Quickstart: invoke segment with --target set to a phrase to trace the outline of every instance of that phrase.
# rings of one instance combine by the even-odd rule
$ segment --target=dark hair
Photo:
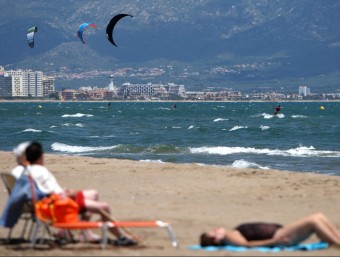
[[[215,242],[214,238],[207,235],[207,233],[202,233],[200,237],[200,244],[202,247],[211,246],[224,246],[228,244],[228,243],[226,239],[223,239],[219,242]]]
[[[43,148],[41,144],[38,142],[34,141],[26,148],[26,152],[25,150],[27,160],[32,164],[34,164],[43,154]]]

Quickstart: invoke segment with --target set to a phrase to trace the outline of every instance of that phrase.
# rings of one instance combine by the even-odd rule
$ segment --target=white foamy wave
[[[77,146],[73,146],[61,143],[56,142],[51,145],[52,150],[57,151],[71,153],[82,153],[86,152],[103,151],[110,150],[114,149],[119,146],[101,147],[95,147]]]
[[[262,113],[261,116],[263,116],[264,119],[270,119],[274,117],[274,115],[265,113]]]
[[[285,117],[286,116],[282,113],[280,113],[276,115],[264,113],[262,113],[261,116],[265,119],[270,119],[275,117],[280,118],[280,119]]]
[[[262,126],[261,124],[260,129],[264,131],[265,130],[267,130],[271,128],[268,126]]]
[[[196,126],[192,125],[188,127],[188,130],[196,128],[194,127]]]
[[[266,148],[262,149],[258,149],[249,147],[207,147],[193,148],[189,148],[189,151],[193,154],[212,154],[220,155],[243,154],[259,154],[273,156],[280,156],[303,157],[324,157],[322,158],[331,157],[340,157],[340,151],[315,150],[313,146],[307,147],[303,146],[299,146],[299,147],[291,149],[285,150],[274,149],[274,150]]]
[[[64,126],[68,126],[66,127],[73,126],[80,127],[84,127],[84,124],[80,123],[75,124],[69,123],[65,123],[61,125]]]
[[[287,154],[290,156],[297,156],[302,157],[300,156],[307,157],[340,157],[340,151],[335,151],[321,150],[317,150],[312,146],[308,147],[304,146],[300,146],[300,147],[293,149],[291,149],[287,150]]]
[[[57,126],[53,125],[49,128],[57,128]]]
[[[254,148],[236,147],[200,147],[198,148],[189,148],[190,152],[195,154],[204,153],[211,154],[226,155],[242,153],[262,154],[267,154],[271,151],[268,149],[258,149]]]
[[[229,130],[229,131],[233,131],[241,129],[246,129],[249,127],[245,126],[234,126],[234,127]]]
[[[307,116],[301,115],[293,115],[290,117],[295,118],[307,118]]]
[[[145,160],[140,160],[141,162],[156,163],[166,163],[161,160],[153,160],[147,159]]]
[[[66,114],[62,115],[62,118],[70,117],[74,118],[72,117],[92,117],[94,116],[90,114],[86,114],[78,113],[76,114]]]
[[[232,165],[232,167],[237,168],[247,168],[264,169],[269,169],[269,167],[259,165],[255,163],[249,162],[245,160],[241,159],[242,160],[236,160]]]
[[[218,118],[216,120],[215,118],[213,122],[226,121],[228,121],[228,119]]]
[[[29,132],[40,133],[43,131],[39,130],[38,130],[30,128],[28,129],[26,129],[21,132]]]

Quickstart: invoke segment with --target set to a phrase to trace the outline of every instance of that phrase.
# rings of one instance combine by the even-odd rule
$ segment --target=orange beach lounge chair
[[[177,241],[170,223],[158,220],[154,221],[89,221],[84,221],[77,219],[71,222],[55,222],[51,219],[46,218],[39,208],[35,208],[34,207],[35,212],[36,220],[31,237],[30,244],[33,249],[36,243],[39,230],[42,226],[45,228],[43,232],[48,231],[46,228],[52,227],[69,231],[74,230],[100,229],[102,233],[102,237],[101,246],[103,249],[106,248],[108,240],[108,228],[113,227],[119,227],[124,228],[128,227],[143,228],[164,228],[166,229],[171,240],[172,246],[176,248],[178,245]],[[33,180],[30,175],[32,195],[33,206],[37,207],[37,203],[33,184]],[[42,238],[44,238],[44,233]],[[67,215],[67,213],[64,214]]]

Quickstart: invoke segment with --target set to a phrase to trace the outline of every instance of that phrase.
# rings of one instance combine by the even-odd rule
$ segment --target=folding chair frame
[[[21,237],[19,237],[23,240],[25,240],[25,236],[27,228],[29,221],[32,221],[27,238],[29,239],[31,235],[33,227],[35,222],[35,217],[31,199],[24,204],[20,218],[24,220],[24,225],[21,233]],[[16,179],[11,173],[5,172],[1,172],[0,174],[9,196],[11,193],[16,181]],[[14,228],[15,227],[13,227],[9,229],[9,230],[7,238],[8,241],[11,241],[12,232]]]
[[[31,248],[34,248],[37,238],[38,231],[40,226],[44,226],[46,229],[50,226],[56,228],[68,230],[100,229],[101,229],[102,233],[102,238],[101,245],[102,249],[106,249],[108,238],[108,229],[114,227],[159,227],[166,228],[170,238],[172,242],[172,247],[179,247],[177,242],[173,231],[169,223],[161,221],[121,221],[117,222],[107,221],[94,222],[90,221],[81,221],[70,223],[53,223],[52,221],[46,220],[44,218],[35,207],[34,209],[35,211],[36,223],[32,234],[31,241]],[[29,174],[31,184],[32,196],[32,202],[34,207],[36,202],[36,196],[33,184],[33,179]]]

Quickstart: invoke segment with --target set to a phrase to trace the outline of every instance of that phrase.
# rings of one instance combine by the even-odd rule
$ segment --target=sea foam
[[[61,152],[74,153],[94,152],[97,151],[103,151],[115,149],[115,148],[119,146],[100,147],[93,147],[77,146],[73,146],[61,143],[56,142],[51,145],[52,150]]]
[[[65,114],[60,117],[64,118],[71,117],[71,118],[78,117],[92,117],[94,116],[90,114],[86,114],[78,113],[76,114]]]

